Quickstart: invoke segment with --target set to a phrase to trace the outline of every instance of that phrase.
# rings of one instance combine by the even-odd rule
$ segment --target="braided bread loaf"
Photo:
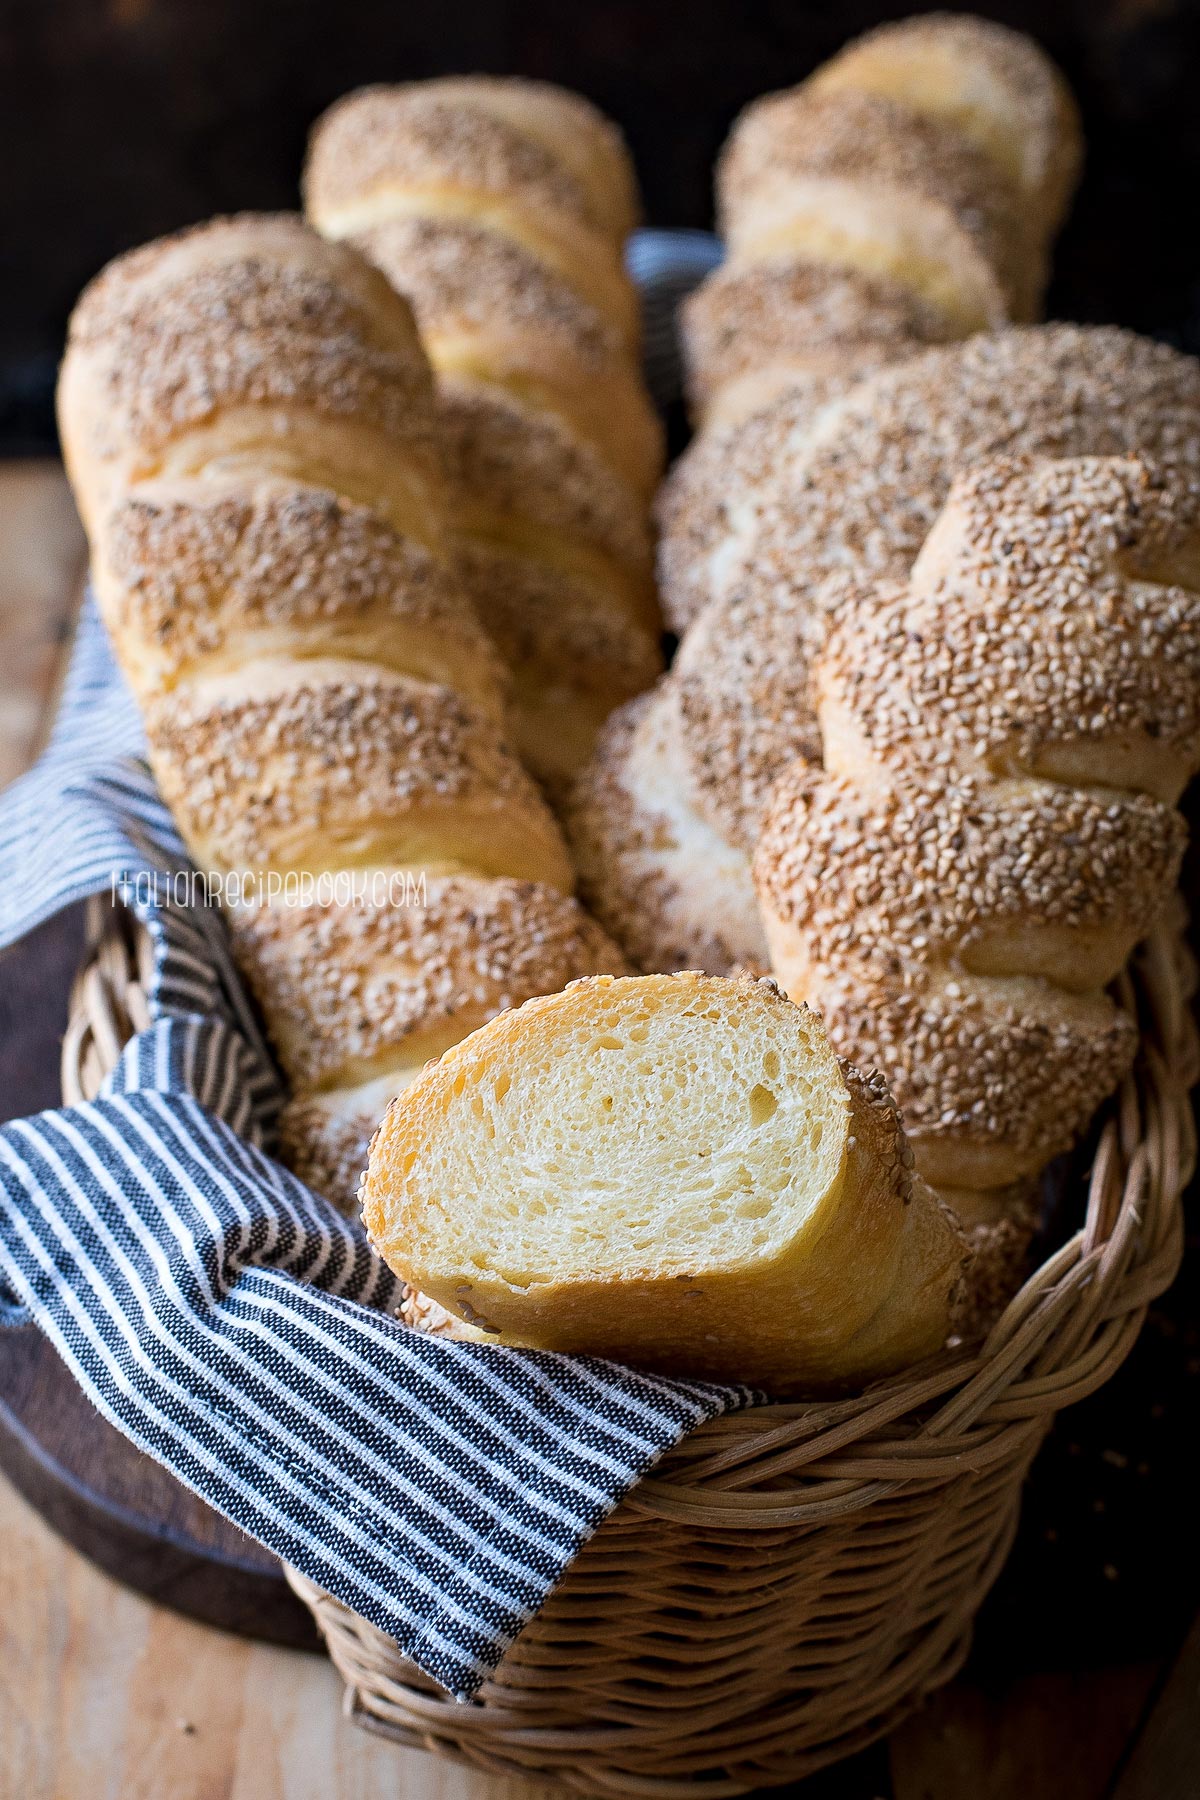
[[[665,817],[660,784],[630,752],[631,729],[624,713],[612,719],[579,786],[571,828],[582,887],[594,910],[644,968],[700,965],[719,972],[739,960],[766,961],[747,870],[772,788],[797,755],[820,762],[821,738],[809,683],[809,663],[844,598],[837,579],[852,570],[867,586],[906,578],[956,475],[1001,452],[1067,457],[1138,452],[1190,469],[1200,465],[1200,364],[1162,345],[1111,329],[1053,325],[983,334],[878,371],[822,410],[815,424],[789,420],[785,404],[760,415],[746,441],[757,446],[754,499],[730,480],[731,500],[710,506],[676,522],[677,569],[710,599],[684,640],[670,675],[640,704],[640,733],[661,741],[674,778],[670,818]],[[720,843],[723,941],[715,945],[708,919],[704,866]],[[611,820],[614,792],[621,797],[627,850],[619,853]],[[706,846],[679,880],[679,845]]]
[[[622,265],[624,239],[636,221],[637,198],[632,166],[616,129],[580,97],[541,84],[474,77],[362,90],[332,107],[314,130],[305,181],[308,216],[327,237],[352,240],[410,300],[436,374],[452,480],[461,578],[513,673],[514,738],[528,765],[556,793],[586,758],[600,724],[613,707],[649,685],[661,668],[646,503],[662,469],[661,428],[637,371],[637,299]]]
[[[356,250],[324,241],[296,218],[245,216],[197,228],[120,257],[85,292],[74,313],[58,396],[64,454],[90,539],[95,589],[118,656],[143,710],[152,768],[197,866],[243,887],[228,913],[233,937],[296,1095],[284,1124],[285,1143],[333,1197],[349,1203],[384,1091],[492,1012],[591,971],[620,971],[623,960],[571,898],[572,867],[553,816],[505,736],[505,670],[457,580],[446,525],[447,502],[432,381],[408,305]],[[355,875],[385,902],[363,905],[340,895]],[[271,895],[267,881],[293,883],[297,905]],[[314,877],[326,877],[330,894],[307,893]]]
[[[707,428],[735,423],[786,390],[809,411],[870,369],[975,330],[1037,316],[1052,243],[1073,188],[1080,159],[1080,134],[1073,100],[1054,67],[1030,38],[973,16],[927,15],[884,26],[854,42],[797,88],[760,99],[742,113],[721,155],[717,177],[718,213],[729,256],[683,308],[683,336],[692,409]]]
[[[1137,1028],[1103,991],[1174,892],[1186,834],[1174,803],[1200,764],[1200,482],[1195,473],[1130,457],[985,463],[956,483],[906,582],[847,586],[814,678],[825,770],[797,761],[776,788],[753,864],[775,970],[790,993],[820,1008],[835,1049],[875,1062],[894,1085],[921,1173],[970,1220],[990,1217],[992,1193],[1024,1181],[1073,1142],[1132,1061]]]

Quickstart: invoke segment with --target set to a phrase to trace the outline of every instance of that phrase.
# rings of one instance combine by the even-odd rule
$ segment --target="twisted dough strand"
[[[778,405],[745,429],[754,459],[722,474],[719,454],[706,455],[703,493],[673,490],[666,542],[689,583],[717,594],[686,635],[671,673],[643,704],[664,747],[653,768],[633,757],[618,714],[579,785],[572,835],[588,901],[643,967],[728,967],[708,925],[706,871],[719,857],[723,896],[744,896],[722,938],[744,951],[761,929],[745,876],[772,789],[798,754],[819,763],[823,750],[808,670],[830,623],[845,605],[873,609],[876,591],[906,579],[957,475],[1000,453],[1025,453],[1056,457],[1144,452],[1189,471],[1200,465],[1200,365],[1170,348],[1111,328],[1048,325],[980,335],[878,371],[826,408],[815,428]],[[606,796],[616,785],[637,828],[637,863],[607,854]],[[669,918],[655,902],[678,845],[713,841],[674,888]],[[672,823],[662,826],[661,768],[673,771]],[[886,657],[905,641],[898,629],[879,645],[885,662],[876,703],[887,694]]]
[[[661,668],[646,502],[662,468],[661,430],[636,368],[637,305],[622,263],[624,238],[636,218],[636,186],[617,130],[581,99],[542,84],[475,77],[363,90],[335,105],[314,130],[306,175],[308,214],[325,234],[354,241],[411,301],[437,377],[450,459],[462,580],[513,672],[514,731],[522,757],[555,795],[585,759],[607,712],[651,683]]]
[[[848,584],[814,679],[826,769],[796,763],[775,790],[753,868],[775,969],[790,993],[820,1008],[836,1047],[876,1061],[896,1089],[920,1170],[970,1216],[990,1212],[989,1192],[1029,1178],[1074,1140],[1132,1060],[1137,1031],[1103,990],[1173,893],[1186,835],[1174,802],[1200,763],[1200,481],[1178,469],[1131,457],[992,462],[959,479],[907,582],[872,595]]]
[[[684,310],[684,341],[693,410],[706,428],[732,426],[784,394],[807,415],[855,378],[935,343],[1038,314],[1050,249],[1077,177],[1081,141],[1073,100],[1055,68],[1032,40],[993,22],[951,15],[927,15],[881,27],[855,41],[798,87],[757,100],[739,118],[717,165],[718,212],[729,250],[726,264],[703,284]]]
[[[78,303],[59,390],[63,446],[91,539],[95,588],[119,658],[143,709],[153,770],[198,866],[221,876],[379,878],[386,895],[401,876],[406,905],[323,898],[232,905],[227,912],[237,950],[295,1093],[283,1122],[283,1142],[296,1167],[342,1204],[352,1204],[368,1138],[390,1093],[432,1055],[498,1010],[593,971],[620,972],[624,960],[570,897],[573,875],[558,826],[506,737],[507,671],[462,589],[446,521],[448,486],[433,385],[408,306],[356,250],[324,241],[297,219],[242,216],[161,241],[112,264]],[[434,946],[441,946],[440,980],[429,977]]]
[[[889,25],[853,44],[799,87],[754,102],[733,127],[716,179],[728,258],[685,304],[682,325],[689,394],[699,433],[671,472],[658,502],[660,583],[666,620],[684,639],[675,668],[647,701],[610,722],[580,780],[568,822],[588,899],[644,968],[700,965],[716,972],[765,955],[747,867],[768,792],[793,755],[821,756],[805,668],[821,632],[815,595],[827,571],[882,561],[890,574],[905,574],[952,476],[981,453],[1037,447],[1071,414],[1053,392],[1054,363],[1088,356],[1091,346],[1061,356],[1052,336],[1023,350],[999,334],[995,373],[964,358],[955,340],[983,326],[1036,315],[1050,246],[1076,178],[1080,144],[1073,102],[1056,70],[1031,40],[985,21],[939,15]],[[891,365],[917,366],[925,375],[900,389],[912,412],[867,446],[876,379]],[[769,531],[795,495],[796,512],[843,540],[827,558],[814,528],[795,555],[768,553]],[[1072,450],[1111,447],[1089,436],[1096,406],[1088,394]],[[618,843],[609,818],[615,805],[627,826]],[[855,431],[855,400],[865,395],[865,429]]]

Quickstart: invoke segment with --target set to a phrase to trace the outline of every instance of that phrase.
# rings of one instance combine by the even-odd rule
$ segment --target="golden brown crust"
[[[821,738],[807,673],[819,640],[814,621],[799,609],[780,610],[773,619],[771,640],[731,635],[727,608],[715,605],[704,611],[686,636],[672,672],[678,693],[681,743],[697,809],[724,839],[751,856],[772,788],[792,758],[820,761]],[[733,706],[738,728],[730,731],[726,713]]]
[[[1049,461],[1003,458],[959,478],[905,585],[840,591],[834,632],[815,669],[825,772],[794,764],[776,785],[754,862],[774,968],[791,994],[821,1008],[834,1046],[877,1063],[892,1081],[926,1179],[963,1190],[1004,1186],[1030,1176],[1073,1142],[1128,1068],[1137,1044],[1137,1024],[1102,991],[1158,917],[1178,878],[1187,831],[1169,803],[1200,764],[1200,491],[1194,472],[1132,456]]]
[[[1043,976],[1072,988],[1097,987],[1112,979],[1155,920],[1178,877],[1187,832],[1180,814],[1143,795],[1020,779],[994,780],[940,769],[898,766],[887,785],[858,784],[797,762],[778,783],[753,862],[757,889],[775,916],[803,935],[806,957],[823,970],[857,969],[865,981],[904,981],[929,962],[950,962],[969,971]]]
[[[594,212],[609,236],[620,246],[636,227],[641,215],[636,173],[630,151],[618,126],[581,94],[554,84],[525,78],[476,76],[450,78],[437,85],[447,98],[467,97],[538,142],[566,166],[588,191]]]
[[[150,696],[213,668],[232,668],[256,655],[284,654],[352,658],[455,687],[494,719],[503,717],[506,674],[490,638],[476,616],[454,572],[371,510],[329,492],[267,478],[140,484],[117,509],[106,527],[103,559],[94,570],[100,604],[127,673],[138,691]]]
[[[562,987],[583,974],[626,972],[622,954],[576,901],[545,885],[508,879],[429,876],[410,904],[389,907],[344,905],[267,906],[235,913],[232,921],[239,954],[288,1077],[300,1089],[359,1079],[390,1056],[403,1060],[411,1042],[455,1041],[502,1010]]]
[[[763,508],[767,524],[755,553],[766,580],[786,581],[789,591],[806,596],[855,560],[871,576],[904,578],[947,496],[952,479],[976,463],[1000,454],[1034,454],[1046,457],[1140,453],[1193,468],[1200,464],[1200,363],[1168,346],[1112,327],[1053,325],[978,335],[964,343],[935,349],[863,381],[824,421],[809,450],[780,471]]]
[[[578,780],[567,815],[567,826],[584,898],[638,968],[650,973],[689,968],[724,975],[742,966],[764,967],[767,956],[746,857],[721,841],[689,803],[677,742],[676,699],[669,676],[656,690],[614,712],[599,737],[594,754]]]
[[[114,331],[125,331],[145,315],[154,295],[179,293],[189,278],[231,267],[235,302],[248,330],[260,325],[272,331],[296,325],[311,335],[327,334],[336,342],[344,333],[381,352],[388,351],[410,364],[409,379],[420,382],[419,343],[410,309],[358,252],[320,237],[298,213],[244,213],[218,217],[167,235],[113,258],[83,291],[72,313],[68,337],[90,347],[107,344]],[[274,291],[264,278],[268,265],[279,276]]]
[[[520,403],[502,390],[451,379],[440,384],[439,415],[442,439],[460,524],[467,530],[510,532],[522,521],[564,540],[567,552],[576,543],[628,571],[635,583],[647,583],[650,557],[649,538],[640,508],[629,488],[602,463],[593,450],[542,409]]]
[[[790,454],[767,471],[736,559],[743,574],[730,594],[714,599],[701,642],[684,641],[678,679],[686,691],[686,737],[699,803],[733,842],[741,838],[793,756],[811,753],[815,721],[807,680],[813,645],[825,630],[825,593],[851,568],[864,584],[905,579],[957,473],[1000,452],[1054,457],[1145,452],[1158,460],[1195,469],[1200,463],[1200,364],[1167,346],[1110,328],[1052,326],[981,335],[876,373],[822,412],[806,441],[799,435]]]
[[[372,433],[410,460],[423,483],[437,481],[430,374],[407,305],[356,251],[324,242],[297,217],[240,215],[161,240],[115,260],[86,290],[73,313],[60,393],[60,418],[68,463],[89,521],[126,480],[155,474],[168,446],[227,415],[259,415],[262,435],[279,432],[275,414],[342,422]]]
[[[1022,1284],[1029,1270],[1030,1251],[1042,1211],[1038,1180],[1030,1179],[986,1195],[964,1190],[948,1190],[944,1197],[960,1219],[967,1239],[969,1258],[954,1308],[952,1344],[977,1344],[989,1331]]]
[[[662,471],[663,431],[629,353],[637,334],[636,298],[621,261],[622,242],[636,212],[631,167],[618,133],[584,101],[541,84],[469,78],[364,90],[331,109],[314,132],[306,181],[307,208],[324,231],[354,236],[398,287],[411,294],[438,377],[441,437],[447,459],[462,573],[512,665],[519,748],[531,767],[557,793],[578,768],[606,711],[653,678],[659,627],[644,503]]]
[[[1007,191],[985,159],[942,125],[878,96],[852,91],[824,94],[808,84],[757,98],[741,113],[720,156],[717,169],[717,194],[722,230],[733,235],[735,252],[739,228],[762,194],[782,179],[814,173],[829,173],[885,182],[892,187],[913,189],[943,199],[956,214],[978,210],[984,216],[969,228],[983,233],[996,228],[987,218],[1006,217],[1012,206]]]
[[[993,21],[970,16],[933,13],[884,24],[854,40],[810,78],[809,87],[825,93],[853,90],[881,94],[955,127],[993,161],[1045,232],[1053,231],[1061,221],[1078,175],[1082,146],[1077,109],[1067,85],[1052,62],[1030,37]]]
[[[601,725],[614,709],[652,685],[663,668],[658,639],[611,603],[610,590],[600,590],[583,576],[560,570],[534,555],[467,538],[459,545],[459,573],[511,674],[510,731],[523,762],[546,788],[556,806],[563,802],[570,783],[591,754]]]
[[[1051,985],[958,977],[953,993],[927,984],[908,992],[896,986],[874,989],[854,978],[842,983],[822,977],[814,997],[833,1045],[887,1071],[923,1177],[935,1187],[993,1188],[1034,1173],[1072,1145],[1102,1101],[1127,1073],[1137,1049],[1137,1024],[1105,995],[1074,997],[1069,1005]]]
[[[497,427],[468,453],[440,444],[432,384],[407,307],[357,251],[323,243],[294,220],[222,221],[139,253],[112,268],[81,305],[63,385],[64,436],[79,450],[75,474],[94,499],[90,509],[98,587],[125,668],[139,689],[156,776],[200,867],[248,876],[240,905],[225,884],[236,951],[256,990],[286,1072],[297,1086],[282,1119],[282,1149],[304,1179],[349,1209],[369,1136],[389,1095],[421,1064],[497,1010],[598,968],[623,971],[624,959],[599,928],[566,896],[573,879],[561,834],[498,725],[505,709],[501,659],[466,597],[443,518],[442,448],[455,449],[458,474],[495,509],[514,507],[528,480],[544,483],[526,507],[529,539],[566,588],[588,576],[610,606],[608,637],[636,662],[626,640],[636,637],[648,680],[653,648],[626,616],[648,584],[648,549],[634,503],[588,445],[567,437],[551,415],[530,423],[499,389],[490,416],[505,419],[510,436]],[[110,451],[98,474],[88,433],[102,422]],[[575,649],[599,659],[605,632],[575,633]],[[310,900],[307,884],[327,875],[334,899]],[[596,667],[577,671],[584,692],[598,685]],[[524,446],[512,468],[512,430]]]
[[[801,381],[820,384],[821,399],[876,368],[958,335],[944,316],[892,278],[791,260],[741,267],[731,262],[710,275],[683,305],[681,327],[690,405],[706,424],[731,421],[769,397],[762,378],[774,367],[779,389]],[[737,388],[755,396],[753,407],[737,401]]]
[[[484,226],[448,217],[392,217],[355,235],[354,241],[412,303],[428,354],[445,381],[483,382],[558,417],[640,495],[653,487],[661,474],[664,453],[661,424],[620,336],[566,278],[545,266],[528,249]]]
[[[1173,802],[1196,764],[1200,735],[1200,476],[1135,457],[1033,461],[1007,458],[984,464],[958,480],[907,584],[865,595],[852,584],[832,590],[837,615],[820,660],[818,687],[824,717],[836,714],[865,756],[891,767],[911,769],[917,760],[953,756],[958,768],[1088,776],[1106,785],[1140,787]]]
[[[563,212],[620,243],[636,222],[635,187],[627,153],[616,128],[579,95],[543,83],[476,76],[359,89],[328,109],[314,134],[305,180],[307,205],[316,217],[356,202],[378,185],[418,184],[438,179],[470,191],[518,199],[531,207]]]
[[[822,244],[830,232],[830,260],[874,267],[883,240],[871,240],[888,219],[898,223],[913,215],[912,236],[891,247],[892,275],[953,314],[964,330],[997,325],[1014,313],[1026,317],[1028,273],[1018,252],[1033,256],[1020,231],[1018,210],[1010,186],[991,161],[954,128],[878,96],[849,90],[825,94],[806,85],[754,101],[739,118],[718,162],[717,189],[720,224],[735,262],[761,261],[802,246],[808,215],[820,219]],[[861,220],[861,241],[851,236],[851,193],[870,209]]]
[[[545,880],[568,891],[573,884],[566,855],[551,815],[492,721],[469,710],[451,690],[386,674],[373,666],[299,660],[282,668],[273,689],[252,666],[250,682],[224,688],[220,679],[145,705],[147,735],[158,784],[201,868],[329,871],[342,867],[467,865],[482,872]]]
[[[541,145],[454,94],[448,98],[438,83],[365,88],[342,99],[324,115],[315,134],[306,174],[306,200],[311,213],[318,220],[387,186],[419,189],[441,185],[483,195],[517,198],[522,205],[565,215],[584,227],[602,228],[585,188]]]
[[[442,342],[478,344],[484,356],[494,355],[496,344],[518,346],[531,371],[541,369],[551,378],[567,363],[598,377],[625,358],[625,345],[610,323],[560,274],[543,263],[524,246],[466,218],[400,215],[365,229],[354,241],[412,305],[424,343],[435,348]]]
[[[400,212],[475,218],[500,235],[515,239],[586,295],[629,345],[637,343],[637,300],[621,262],[621,247],[632,216],[632,177],[617,134],[581,100],[537,85],[471,78],[362,89],[339,102],[319,121],[312,136],[304,183],[306,211],[321,230],[336,237],[359,233]]]

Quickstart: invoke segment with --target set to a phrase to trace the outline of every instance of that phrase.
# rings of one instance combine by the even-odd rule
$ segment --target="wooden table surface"
[[[324,1658],[244,1642],[182,1619],[118,1586],[62,1543],[0,1477],[0,1800],[547,1800],[552,1790],[532,1782],[493,1780],[371,1737],[342,1719],[338,1678]],[[1185,1800],[1200,1793],[1195,1722],[1200,1692],[1199,1636],[1178,1660],[1150,1653],[1118,1666],[1008,1676],[973,1671],[931,1702],[879,1752],[789,1792],[816,1800],[1024,1800]],[[37,751],[57,689],[84,557],[81,534],[57,464],[0,464],[0,785],[17,775]]]

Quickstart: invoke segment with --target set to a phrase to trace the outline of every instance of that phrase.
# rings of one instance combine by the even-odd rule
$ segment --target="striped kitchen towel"
[[[175,898],[191,874],[182,843],[142,761],[140,727],[92,604],[85,605],[58,722],[42,761],[0,797],[0,950],[69,903],[100,892],[131,908],[148,931],[154,959],[145,984],[151,1024],[130,1042],[97,1100],[13,1123],[0,1130],[0,1323],[37,1322],[99,1410],[133,1441],[248,1533],[395,1638],[418,1666],[457,1697],[471,1697],[597,1526],[663,1453],[700,1422],[757,1398],[750,1390],[651,1377],[604,1362],[423,1337],[395,1317],[400,1289],[361,1231],[269,1157],[282,1087],[232,963],[220,915],[192,893]],[[655,307],[672,279],[660,244],[644,289],[665,366],[670,346]]]
[[[626,263],[642,299],[643,359],[646,382],[659,406],[665,408],[680,396],[683,384],[677,318],[680,302],[721,262],[723,251],[719,240],[710,233],[694,230],[641,230],[629,240]]]

